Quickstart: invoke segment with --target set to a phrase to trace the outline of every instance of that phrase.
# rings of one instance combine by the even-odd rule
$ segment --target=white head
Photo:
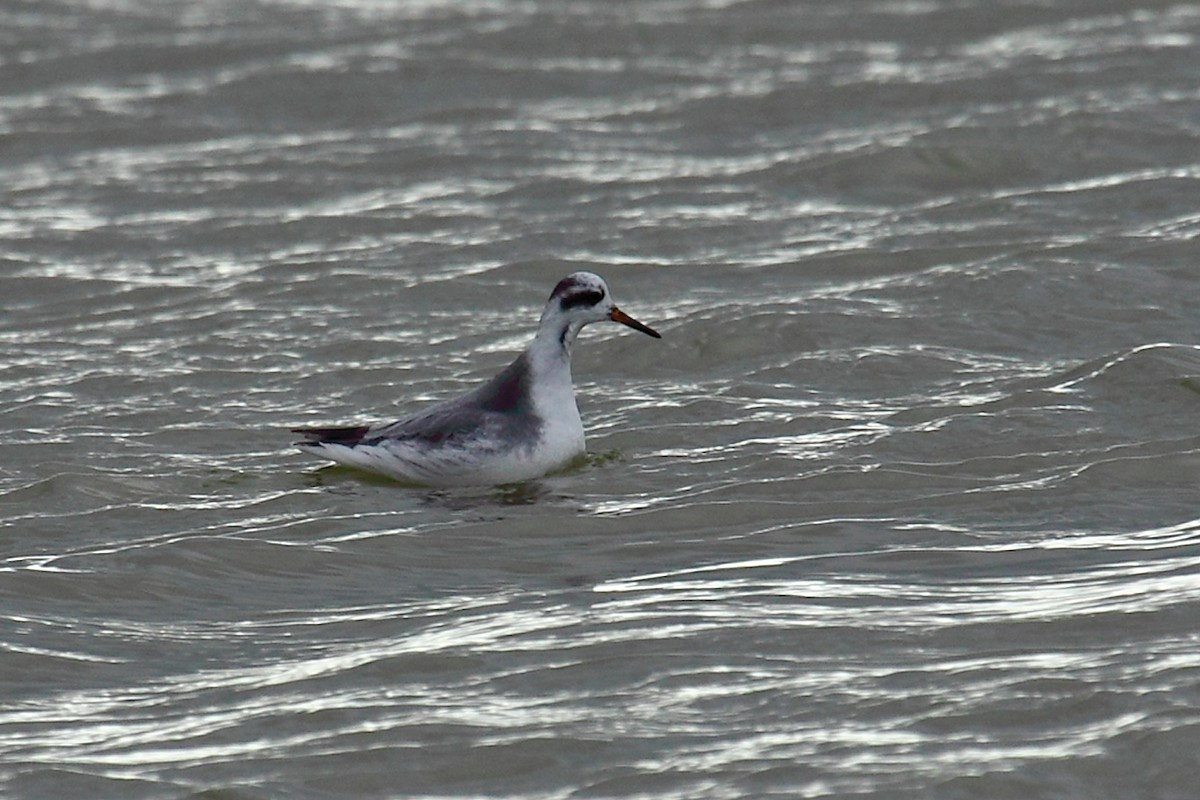
[[[612,300],[607,285],[601,277],[593,273],[580,271],[567,276],[556,285],[549,298],[540,320],[539,337],[548,333],[557,337],[563,348],[568,350],[582,327],[590,323],[608,320],[619,322],[656,338],[661,338],[660,334],[621,311]]]

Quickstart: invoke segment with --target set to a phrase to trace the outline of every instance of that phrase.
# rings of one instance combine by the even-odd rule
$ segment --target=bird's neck
[[[573,415],[575,427],[580,426],[571,373],[571,346],[579,329],[559,330],[551,326],[540,328],[525,353],[531,379],[531,399],[539,414],[545,419],[561,420]]]
[[[544,361],[548,365],[555,362],[564,362],[569,372],[572,347],[582,327],[579,323],[568,323],[559,319],[551,321],[544,320],[529,348],[530,355]]]
[[[578,334],[580,325],[542,325],[526,351],[531,371],[545,384],[564,383],[569,387],[571,383],[571,348]]]

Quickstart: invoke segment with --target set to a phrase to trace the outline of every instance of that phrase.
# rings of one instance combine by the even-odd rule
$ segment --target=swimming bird
[[[533,479],[563,467],[585,452],[585,434],[576,401],[571,373],[571,348],[584,325],[607,320],[620,323],[658,339],[661,335],[616,307],[604,280],[592,272],[575,272],[558,282],[547,301],[533,340],[514,361],[488,382],[467,394],[441,402],[393,423],[345,427],[292,429],[306,438],[296,444],[305,452],[343,464],[413,483],[436,486],[505,484]]]

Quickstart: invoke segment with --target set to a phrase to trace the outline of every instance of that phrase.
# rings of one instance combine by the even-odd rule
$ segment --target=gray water
[[[11,798],[756,798],[1194,798],[1200,737],[1200,247],[1200,6],[1166,2],[611,2],[607,0],[409,2],[6,0],[0,11],[0,791]],[[323,465],[291,449],[290,426],[387,420],[487,379],[526,344],[553,283],[577,268],[604,274],[620,306],[665,334],[661,343],[616,326],[590,326],[576,345],[575,376],[591,454],[586,466],[527,485],[468,491],[420,491]]]

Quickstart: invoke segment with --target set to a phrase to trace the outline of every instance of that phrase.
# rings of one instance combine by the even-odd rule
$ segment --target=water
[[[12,798],[695,797],[1192,798],[1200,741],[1200,432],[1200,315],[1196,315],[1200,9],[1191,4],[943,2],[132,2],[9,2],[0,9],[0,421],[0,793]],[[603,273],[623,308],[664,333],[661,343],[614,326],[591,326],[577,343],[575,373],[592,456],[584,468],[519,487],[448,492],[412,490],[322,465],[290,449],[289,426],[387,419],[488,378],[524,346],[551,286],[575,268]]]

